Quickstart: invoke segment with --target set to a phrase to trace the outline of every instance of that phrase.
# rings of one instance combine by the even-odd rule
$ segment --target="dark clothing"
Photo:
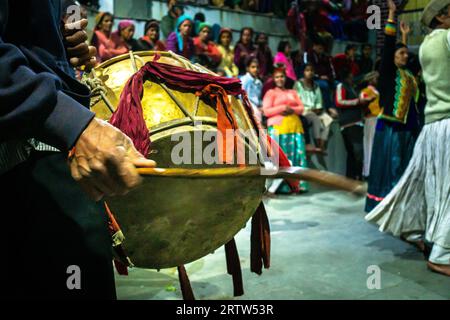
[[[0,266],[1,274],[5,275],[2,284],[2,292],[10,298],[45,299],[114,299],[115,295],[111,240],[107,227],[107,216],[101,203],[96,203],[88,199],[77,183],[71,177],[64,155],[60,153],[35,152],[27,162],[23,163],[0,177],[2,188],[0,199],[3,208],[10,208],[2,216],[3,248],[7,251],[2,254],[6,260]],[[67,271],[68,267],[76,264],[80,269],[81,290],[69,290],[67,286],[68,279],[73,273]]]
[[[411,106],[415,107],[410,101],[414,101],[417,90],[417,84],[410,70],[398,68],[394,63],[396,48],[396,35],[386,33],[384,47],[379,71],[380,75],[377,87],[380,93],[380,106],[383,110],[381,117],[387,120],[406,123],[408,114]]]
[[[258,47],[256,50],[256,56],[259,62],[259,71],[260,77],[264,80],[266,79],[272,74],[273,70],[273,56],[269,47],[268,46],[260,50]]]
[[[359,56],[356,61],[357,64],[359,68],[360,75],[362,75],[362,76],[371,72],[372,70],[373,72],[374,63],[372,59],[370,58],[366,58],[362,56]]]
[[[325,54],[319,55],[315,52],[315,51],[311,50],[304,54],[304,64],[311,63],[314,67],[315,72],[318,77],[327,76],[329,80],[329,81],[333,81],[335,79],[335,75],[333,67],[331,62],[331,58]]]
[[[357,180],[361,180],[362,176],[363,168],[364,152],[363,139],[364,133],[364,129],[362,125],[352,125],[354,126],[347,127],[342,130],[342,135],[346,149],[347,154],[346,177]]]
[[[256,57],[256,49],[253,44],[248,45],[246,46],[239,42],[238,42],[235,47],[235,53],[234,62],[239,69],[239,74],[243,76],[246,72],[246,61],[251,57]]]
[[[336,92],[336,106],[339,112],[339,123],[341,127],[349,126],[363,121],[363,109],[360,103],[357,92],[350,85],[343,83],[338,85]]]
[[[67,150],[71,149],[94,115],[89,109],[89,90],[72,77],[62,41],[60,0],[0,0],[0,142],[25,141],[29,138],[34,138],[60,149],[63,153],[32,152],[28,159],[0,176],[1,195],[0,200],[3,208],[10,208],[2,216],[3,230],[6,234],[4,240],[5,257],[9,260],[1,264],[1,272],[5,277],[3,292],[14,298],[62,299],[67,298],[111,299],[115,297],[114,280],[112,268],[111,239],[108,232],[105,211],[101,205],[89,200],[71,176],[66,161]],[[81,290],[68,290],[66,282],[70,275],[66,271],[71,264],[81,268]]]
[[[62,71],[61,64],[68,65],[60,29],[60,0],[37,1],[33,0],[16,1],[8,0],[0,0],[0,6],[0,142],[9,139],[34,137],[61,150],[67,150],[71,148],[81,133],[95,115],[88,110],[89,102],[89,90],[78,82],[68,74]]]
[[[409,130],[405,125],[388,121],[382,119],[378,119],[377,128],[374,139],[369,179],[368,188],[368,194],[366,200],[365,212],[369,212],[377,206],[389,193],[399,181],[407,167],[412,156],[415,144],[419,134],[419,130]]]

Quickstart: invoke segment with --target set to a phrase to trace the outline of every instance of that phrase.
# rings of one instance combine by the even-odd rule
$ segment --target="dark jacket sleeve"
[[[45,72],[35,73],[30,66],[26,57],[16,45],[4,41],[5,32],[8,21],[8,0],[0,0],[0,127],[0,141],[34,137],[61,150],[69,150],[92,119],[94,114],[67,95],[61,91],[61,81],[56,75]]]
[[[392,21],[388,21],[385,28],[385,38],[383,50],[381,59],[380,70],[380,74],[385,75],[390,74],[396,71],[396,67],[394,61],[395,56],[396,40],[396,24]]]

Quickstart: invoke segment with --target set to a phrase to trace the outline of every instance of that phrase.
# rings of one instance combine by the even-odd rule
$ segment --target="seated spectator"
[[[264,33],[258,33],[255,38],[256,48],[256,56],[259,62],[259,74],[262,80],[269,78],[273,70],[273,62],[272,64],[273,58],[272,53],[268,43],[268,36]]]
[[[239,70],[239,74],[242,75],[246,73],[246,68],[245,63],[250,56],[256,56],[256,49],[252,41],[254,33],[252,28],[246,27],[241,30],[240,38],[235,47],[235,52],[234,63],[238,66]]]
[[[219,69],[222,69],[227,77],[231,78],[232,77],[236,77],[239,75],[239,71],[238,67],[234,64],[234,48],[231,44],[232,40],[232,33],[231,29],[225,29],[222,29],[219,35],[219,43],[218,48],[222,56],[221,64],[219,65]]]
[[[211,4],[216,7],[221,8],[223,8],[225,5],[225,0],[211,0]]]
[[[313,38],[313,44],[312,49],[308,50],[304,55],[304,63],[305,65],[309,63],[313,65],[316,75],[315,79],[321,89],[323,96],[323,101],[325,109],[328,111],[333,118],[337,118],[338,116],[336,109],[334,109],[334,105],[332,99],[332,91],[334,88],[334,82],[335,78],[334,71],[331,61],[331,59],[325,51],[325,46],[320,38]]]
[[[331,21],[328,15],[328,10],[326,6],[326,0],[320,0],[318,1],[310,1],[306,3],[305,12],[304,16],[305,18],[306,29],[308,30],[308,34],[309,38],[317,37],[322,40],[326,51],[329,55],[332,51],[334,39],[330,32],[331,28]]]
[[[306,43],[308,32],[304,11],[302,7],[295,1],[293,1],[289,10],[287,14],[286,20],[286,24],[287,28],[291,35],[297,39],[301,46],[302,50],[306,51]]]
[[[246,63],[247,72],[241,79],[243,89],[246,91],[250,102],[251,102],[253,111],[255,118],[259,120],[260,124],[262,121],[262,115],[260,109],[262,106],[262,89],[263,85],[259,77],[259,64],[258,60],[254,57],[250,57]]]
[[[367,16],[368,0],[360,0],[356,1],[346,0],[346,4],[344,10],[343,16],[344,20],[344,30],[348,38],[348,40],[358,42],[363,42],[363,43],[368,41],[368,29],[366,23],[368,15]]]
[[[152,50],[157,51],[166,51],[166,47],[164,43],[159,40],[160,32],[159,21],[152,19],[146,23],[144,31],[144,36],[138,40],[138,46],[139,50],[144,51],[148,51]]]
[[[337,54],[332,60],[335,72],[339,75],[342,74],[344,70],[350,70],[354,77],[358,76],[360,72],[358,65],[355,60],[356,60],[356,46],[352,44],[348,44],[345,49],[345,53]]]
[[[177,1],[175,0],[168,0],[168,10],[169,8],[167,15],[163,16],[161,20],[161,26],[160,24],[161,29],[164,39],[168,39],[168,36],[175,30],[176,24],[177,19],[184,14],[184,7],[181,5],[177,5]]]
[[[364,156],[363,147],[363,137],[364,133],[363,124],[363,111],[374,98],[360,98],[354,86],[353,75],[350,70],[344,69],[340,77],[343,81],[337,86],[336,93],[336,105],[339,111],[339,121],[344,142],[347,153],[347,177],[357,180],[362,180],[363,168],[363,160]]]
[[[116,40],[113,42],[112,35],[112,28],[114,20],[113,15],[107,12],[100,12],[96,17],[96,23],[92,40],[91,44],[96,47],[97,53],[96,60],[97,58],[98,63],[108,60],[114,57],[128,52],[128,47],[125,45],[120,45],[118,46],[116,42],[118,42],[117,36],[115,36]]]
[[[305,108],[303,115],[306,119],[309,125],[312,127],[314,140],[317,147],[323,151],[326,151],[326,143],[328,139],[331,124],[333,120],[324,110],[323,105],[322,94],[319,86],[314,81],[315,72],[313,64],[307,64],[304,69],[304,77],[295,83],[294,88],[299,95]]]
[[[285,65],[286,67],[286,74],[291,80],[296,81],[297,79],[294,68],[293,63],[291,59],[291,54],[292,48],[289,42],[290,41],[280,41],[278,47],[277,53],[275,56],[274,60],[274,64],[281,63]]]
[[[356,58],[356,63],[358,66],[360,72],[360,76],[359,77],[363,78],[365,75],[373,71],[374,63],[373,59],[372,58],[372,46],[369,44],[365,44],[361,46],[361,51],[360,55]]]
[[[264,82],[262,92],[262,96],[264,99],[265,94],[271,89],[272,89],[276,87],[273,76],[271,77],[270,77]],[[285,87],[288,89],[293,89],[295,82],[296,81],[294,81],[288,77],[286,77],[285,82]],[[284,64],[279,63],[274,65],[274,69],[279,69],[279,70],[283,69],[285,70],[286,68]]]
[[[192,32],[191,36],[194,38],[199,35],[200,31],[200,24],[206,22],[206,18],[203,12],[197,12],[194,17],[194,27],[192,28]]]
[[[127,52],[131,50],[135,51],[139,51],[138,42],[133,38],[135,31],[135,27],[134,23],[130,20],[122,20],[118,25],[118,30],[112,34],[111,39],[116,44],[116,48],[127,47]]]
[[[210,41],[211,26],[207,22],[203,22],[199,24],[199,35],[194,39],[195,53],[199,60],[200,64],[208,68],[214,69],[219,65],[222,59],[222,55],[214,42]]]
[[[184,15],[178,18],[175,31],[170,34],[167,40],[167,50],[171,51],[177,54],[181,55],[190,60],[194,57],[195,52],[195,48],[193,40],[191,36],[190,37],[193,24],[192,18],[186,15]]]

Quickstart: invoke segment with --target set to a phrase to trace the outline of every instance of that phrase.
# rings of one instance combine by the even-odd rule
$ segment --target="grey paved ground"
[[[245,295],[236,299],[450,299],[450,278],[435,274],[427,270],[425,262],[420,254],[411,246],[391,236],[378,232],[377,228],[364,220],[363,206],[364,200],[339,191],[320,189],[316,187],[314,191],[301,196],[281,197],[266,201],[272,229],[272,266],[260,276],[249,273],[249,253],[250,225],[236,236],[243,272]],[[153,270],[133,269],[128,277],[117,277],[118,295],[119,299],[180,299],[181,297],[175,268],[157,272]],[[186,266],[197,299],[233,299],[231,277],[227,275],[223,249],[219,249],[215,253]],[[381,274],[381,289],[367,289],[368,277],[367,268],[372,265],[380,266]]]

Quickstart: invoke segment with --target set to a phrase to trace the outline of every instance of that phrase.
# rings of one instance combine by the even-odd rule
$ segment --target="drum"
[[[261,202],[266,180],[231,176],[214,179],[170,178],[161,177],[145,178],[143,184],[129,194],[120,198],[108,199],[108,203],[123,231],[125,239],[124,245],[132,263],[137,267],[157,269],[180,266],[203,257],[230,241],[246,224]],[[157,162],[159,168],[220,168],[227,165],[205,163],[204,159],[197,159],[212,143],[197,138],[202,135],[216,136],[217,132],[217,106],[209,105],[192,92],[170,89],[162,83],[146,81],[143,87],[142,107],[145,121],[151,137],[151,152],[147,156]],[[108,120],[119,103],[121,93],[128,79],[146,63],[154,59],[156,54],[160,55],[159,63],[178,66],[193,71],[212,74],[212,72],[170,52],[132,52],[104,62],[91,71],[86,82],[92,89],[92,109],[99,118]],[[246,160],[245,167],[260,167],[259,144],[257,135],[246,135],[244,141]],[[239,128],[245,131],[254,129],[252,120],[238,97],[228,96]],[[192,163],[174,161],[174,152],[180,148],[180,137],[189,138],[196,142],[188,144]]]

